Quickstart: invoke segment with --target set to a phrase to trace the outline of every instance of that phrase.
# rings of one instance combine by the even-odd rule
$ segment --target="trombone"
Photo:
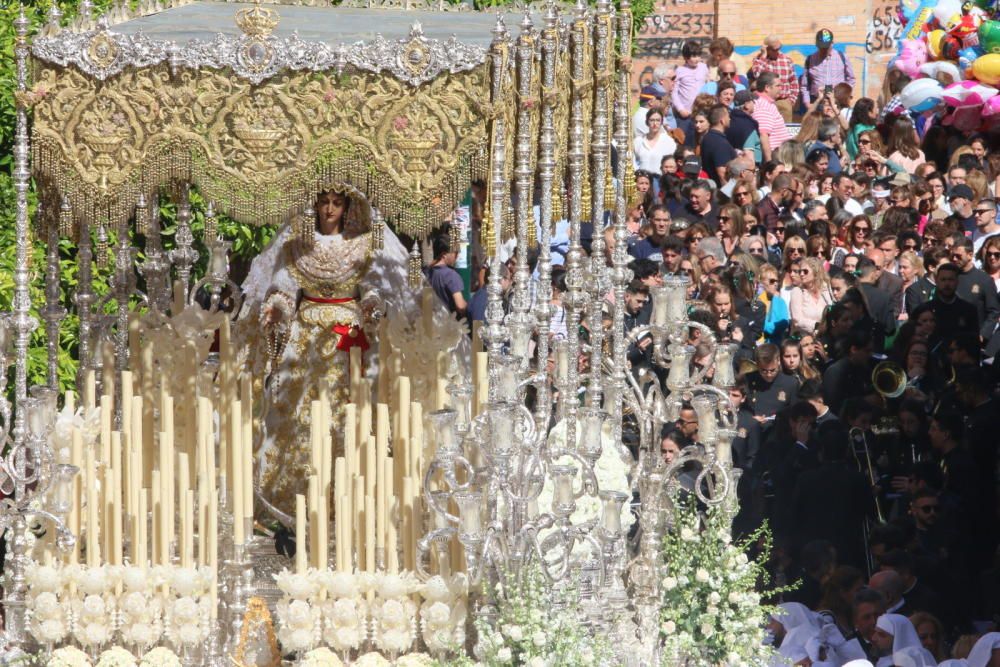
[[[863,472],[861,463],[856,444],[860,444],[863,448],[865,460],[868,472],[868,477],[872,487],[876,486],[876,477],[869,447],[863,429],[855,427],[850,429],[849,434],[850,441],[849,445],[857,463],[859,470]],[[874,572],[874,565],[870,549],[870,535],[871,531],[870,520],[867,516],[862,523],[862,534],[865,551],[866,562],[869,576]],[[874,498],[877,518],[880,524],[885,523],[884,515],[881,508],[879,498],[876,494]]]

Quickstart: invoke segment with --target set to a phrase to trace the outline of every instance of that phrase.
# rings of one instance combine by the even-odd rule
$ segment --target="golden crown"
[[[235,20],[237,25],[246,35],[261,38],[269,36],[280,21],[279,13],[272,9],[262,8],[258,0],[252,8],[245,8],[238,11]]]

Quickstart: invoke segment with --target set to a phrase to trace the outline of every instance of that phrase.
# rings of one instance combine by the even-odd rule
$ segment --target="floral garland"
[[[561,607],[559,613],[554,614],[550,590],[538,565],[532,564],[524,568],[519,577],[508,576],[508,587],[498,586],[495,592],[498,610],[494,621],[489,622],[484,614],[476,619],[476,628],[479,635],[475,653],[484,667],[499,667],[505,665],[523,665],[529,667],[542,667],[604,665],[609,664],[611,652],[605,638],[591,635],[582,622],[582,614],[577,605],[571,603]]]
[[[465,642],[467,581],[463,573],[446,579],[436,575],[422,586],[413,573],[351,573],[326,570],[310,570],[302,574],[284,570],[275,575],[276,586],[285,594],[277,605],[277,638],[284,650],[311,656],[311,663],[327,664],[334,651],[341,661],[366,647],[378,652],[361,655],[352,664],[374,663],[378,654],[399,656],[412,649],[419,632],[428,648],[435,653],[443,653]],[[407,654],[407,664],[419,664],[421,654]],[[418,594],[424,599],[419,607],[413,597]],[[321,644],[333,650],[315,648]]]
[[[687,658],[698,664],[728,664],[734,666],[768,665],[775,654],[771,648],[764,645],[764,628],[773,607],[761,604],[761,597],[756,588],[759,581],[767,581],[767,572],[760,562],[750,560],[747,555],[748,548],[763,538],[765,559],[770,549],[770,533],[766,525],[738,543],[732,543],[730,529],[733,512],[722,506],[708,508],[702,516],[692,498],[679,498],[676,507],[676,527],[665,535],[662,552],[665,561],[661,586],[660,634],[663,642],[663,667],[673,667]],[[776,588],[765,593],[781,592]]]
[[[27,628],[32,637],[43,645],[56,645],[72,638],[80,647],[97,649],[118,642],[145,651],[167,638],[176,650],[199,645],[208,638],[212,574],[209,568],[158,567],[147,569],[129,566],[109,566],[87,567],[75,564],[57,567],[33,563],[26,569],[27,593]],[[162,652],[151,657],[150,667],[156,667],[160,659],[170,659]]]

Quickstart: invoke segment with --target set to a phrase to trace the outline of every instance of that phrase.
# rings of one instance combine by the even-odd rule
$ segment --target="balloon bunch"
[[[1000,0],[900,0],[900,17],[904,26],[900,51],[889,66],[914,79],[900,92],[900,101],[908,111],[916,113],[935,113],[943,125],[950,125],[963,132],[970,132],[989,128],[1000,120],[1000,96],[996,87],[1000,80]]]

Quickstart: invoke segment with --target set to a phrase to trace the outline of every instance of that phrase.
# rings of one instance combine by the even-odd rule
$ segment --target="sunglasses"
[[[895,206],[897,206],[901,204],[903,202],[908,200],[902,199],[890,199],[890,203]]]
[[[745,197],[750,196],[749,192],[744,191],[742,192],[734,192],[733,194],[734,198],[737,197]]]
[[[776,284],[779,282],[777,278],[771,278],[769,279],[764,280],[765,285],[766,284]]]
[[[855,233],[866,233],[871,230],[870,229],[869,227],[855,227],[854,229]]]
[[[910,250],[914,251],[918,248],[916,244],[904,244],[903,246],[904,250]]]
[[[755,247],[751,247],[748,251],[752,254],[764,254],[764,250],[763,248]]]
[[[1000,252],[988,252],[984,255],[988,258],[992,259],[996,259],[1000,258]]]
[[[995,209],[990,209],[986,208],[988,209],[978,209],[974,210],[974,214],[977,216],[982,215],[984,215],[994,210]]]
[[[778,226],[776,227],[775,228],[775,232],[776,234],[781,233],[782,235],[785,231],[785,226]]]
[[[867,139],[859,139],[858,142],[859,145],[869,145],[872,143],[871,140]]]
[[[808,269],[793,269],[792,272],[795,273],[802,275],[810,273]]]
[[[729,216],[724,216],[720,215],[717,219],[721,222],[727,222],[733,219]]]
[[[806,248],[791,247],[787,249],[788,254],[789,253],[804,253]]]

